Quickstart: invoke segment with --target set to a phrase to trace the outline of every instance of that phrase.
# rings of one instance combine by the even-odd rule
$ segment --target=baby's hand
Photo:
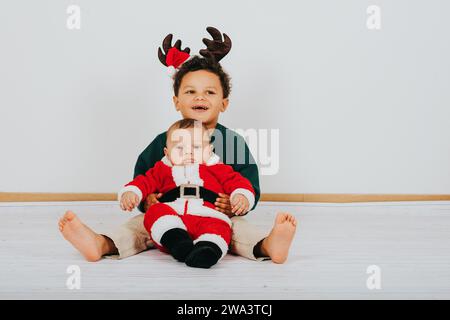
[[[240,194],[235,194],[231,200],[232,213],[236,215],[241,215],[247,213],[249,209],[249,204],[248,200],[244,195]]]
[[[120,204],[121,209],[125,211],[129,211],[131,212],[139,203],[139,199],[138,195],[131,191],[126,191],[128,192],[123,193],[121,197]]]

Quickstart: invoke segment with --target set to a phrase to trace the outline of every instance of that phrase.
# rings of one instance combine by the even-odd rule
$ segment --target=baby
[[[221,163],[219,157],[214,154],[207,128],[198,121],[191,119],[184,119],[174,123],[167,131],[166,147],[164,151],[165,157],[143,175],[138,176],[120,191],[118,196],[122,210],[132,211],[144,199],[151,193],[164,193],[159,203],[155,204],[148,209],[144,218],[144,226],[157,247],[162,251],[170,253],[175,259],[192,267],[209,268],[217,263],[227,253],[231,238],[231,221],[228,216],[216,210],[214,203],[219,193],[225,193],[230,195],[232,211],[235,215],[241,215],[247,213],[253,206],[255,199],[252,184],[240,174],[234,171],[231,166]]]

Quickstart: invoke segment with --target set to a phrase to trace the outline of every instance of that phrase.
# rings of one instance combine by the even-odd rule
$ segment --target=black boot
[[[193,249],[190,253],[186,258],[186,265],[191,267],[204,268],[209,268],[217,263],[222,256],[222,252],[218,245],[212,242],[206,241],[200,241],[195,244]]]
[[[187,256],[193,248],[193,242],[189,235],[187,231],[179,228],[175,228],[169,230],[165,232],[161,238],[161,245],[164,246],[175,259],[181,262],[184,262]]]

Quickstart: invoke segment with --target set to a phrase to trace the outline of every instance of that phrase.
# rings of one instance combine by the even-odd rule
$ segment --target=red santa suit
[[[132,191],[138,195],[140,201],[152,193],[165,193],[179,186],[190,184],[201,186],[213,192],[229,194],[231,199],[237,193],[244,195],[248,200],[250,209],[254,204],[254,191],[250,182],[240,174],[234,171],[232,167],[221,163],[219,157],[213,154],[206,164],[195,164],[180,166],[173,166],[169,159],[165,157],[143,175],[139,175],[119,192],[119,200],[124,192]],[[165,232],[174,228],[180,228],[186,230],[194,241],[194,245],[197,241],[209,241],[214,243],[222,250],[222,257],[227,253],[229,244],[231,240],[231,220],[225,214],[215,210],[215,205],[200,198],[177,198],[174,202],[158,203],[150,206],[144,217],[144,225],[156,245],[160,250],[165,251],[160,241]]]

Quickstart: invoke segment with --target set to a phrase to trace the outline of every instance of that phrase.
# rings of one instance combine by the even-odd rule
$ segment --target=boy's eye
[[[177,146],[176,149],[181,150],[184,148],[181,146]]]
[[[212,95],[216,93],[213,91],[207,91],[208,94],[212,94]]]
[[[202,146],[194,146],[194,149],[198,149],[197,150],[202,148],[200,147]]]
[[[189,90],[185,92],[188,94],[194,93],[194,91],[193,90]]]

